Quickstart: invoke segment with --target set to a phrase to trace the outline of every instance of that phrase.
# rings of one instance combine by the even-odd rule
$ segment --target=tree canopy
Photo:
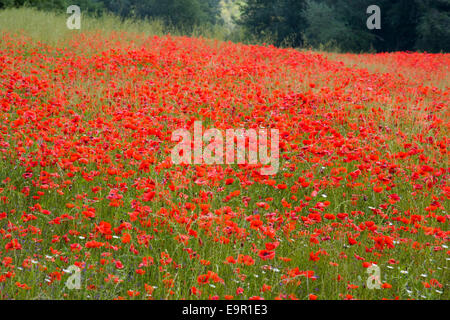
[[[242,14],[240,23],[253,33],[262,36],[270,34],[276,44],[282,44],[286,41],[288,45],[301,46],[305,43],[315,46],[331,43],[345,51],[367,51],[373,49],[379,51],[394,51],[417,50],[433,52],[448,51],[450,42],[450,0],[378,0],[377,4],[381,10],[381,30],[369,30],[366,25],[368,15],[366,10],[374,2],[370,0],[298,0],[294,1],[286,0],[271,1],[267,0],[247,0],[246,4],[242,6]]]

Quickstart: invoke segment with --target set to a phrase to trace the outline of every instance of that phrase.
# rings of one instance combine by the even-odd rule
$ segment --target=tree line
[[[296,46],[310,45],[314,47],[321,45],[335,47],[345,51],[361,52],[366,51],[408,51],[449,52],[450,44],[450,0],[280,0],[276,1],[266,0],[247,0],[247,4],[243,7],[242,22],[250,31],[259,34],[271,33],[277,45],[285,44]],[[366,23],[369,16],[366,11],[369,6],[375,4],[381,8],[381,30],[368,30]]]
[[[449,52],[450,42],[450,0],[222,0],[239,7],[240,15],[235,21],[236,29],[248,39],[262,39],[279,46],[308,47],[355,52],[367,52],[406,51]],[[63,10],[72,4],[79,5],[83,12],[94,15],[100,15],[107,11],[123,18],[148,19],[159,19],[168,25],[188,31],[198,25],[223,25],[220,0],[0,0],[0,8],[30,6],[43,10]],[[367,8],[375,3],[381,10],[381,29],[369,30],[366,24],[368,17]]]

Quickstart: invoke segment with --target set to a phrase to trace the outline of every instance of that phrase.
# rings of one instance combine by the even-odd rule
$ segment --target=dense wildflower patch
[[[81,34],[56,47],[2,32],[0,44],[0,298],[117,299],[448,299],[449,223],[449,88],[441,83],[447,78],[450,56],[409,53],[345,57],[361,64],[356,67],[318,53],[237,44],[183,37],[142,37],[124,40],[123,34]],[[206,128],[272,128],[280,131],[280,170],[275,176],[260,175],[260,164],[218,165],[174,165],[171,160],[172,132],[181,128],[192,130],[195,121],[201,121]],[[66,286],[70,265],[81,269],[81,288],[72,290]],[[375,264],[380,270],[380,289],[367,288],[368,269]],[[386,65],[385,70],[371,70],[360,63]],[[419,67],[427,72],[414,72]]]

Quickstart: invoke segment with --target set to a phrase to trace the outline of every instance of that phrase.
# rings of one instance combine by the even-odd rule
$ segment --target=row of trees
[[[235,21],[240,31],[244,31],[248,38],[260,38],[278,45],[301,47],[306,45],[314,47],[324,46],[333,49],[358,52],[365,51],[395,51],[416,50],[432,52],[450,51],[450,0],[222,0],[228,8],[234,4],[240,9],[240,18]],[[221,16],[221,0],[5,0],[0,0],[0,7],[29,5],[42,9],[51,9],[64,10],[69,4],[76,4],[83,8],[83,12],[89,12],[98,15],[108,11],[125,18],[158,18],[170,25],[187,31],[196,25],[214,25],[223,23]],[[381,8],[381,30],[369,30],[366,25],[368,17],[367,8],[374,3]]]
[[[242,7],[242,17],[241,22],[249,31],[263,36],[270,35],[278,45],[286,44],[296,46],[310,45],[314,47],[325,44],[346,51],[394,51],[417,50],[433,52],[445,51],[449,53],[450,45],[450,0],[280,0],[276,1],[268,0],[247,0],[247,4]],[[369,16],[366,12],[367,8],[374,3],[381,8],[381,30],[368,30],[366,23]]]
[[[177,27],[190,28],[195,25],[210,24],[217,24],[220,17],[220,0],[133,0],[97,0],[103,4],[106,9],[125,18],[133,17],[142,18],[156,18],[161,19],[167,23]]]

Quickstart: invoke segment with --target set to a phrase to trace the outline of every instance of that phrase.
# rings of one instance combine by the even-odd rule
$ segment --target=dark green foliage
[[[46,10],[54,10],[63,9],[66,1],[64,0],[0,0],[0,7],[17,7],[26,6],[35,7],[39,9]]]
[[[341,50],[359,52],[374,49],[378,51],[411,51],[416,50],[434,52],[449,51],[450,35],[450,0],[380,0],[376,1],[370,0],[310,0],[308,8],[305,12],[306,21],[308,25],[305,32],[308,43],[316,45],[321,43],[325,44],[331,40],[335,42]],[[368,6],[376,3],[381,9],[381,30],[369,30],[366,26],[367,16],[366,11]],[[319,30],[321,25],[328,25],[327,30]]]
[[[264,37],[268,36],[273,38],[275,44],[279,45],[283,44],[285,45],[300,46],[302,43],[302,33],[305,29],[306,25],[305,21],[304,12],[306,8],[306,0],[281,0],[277,1],[263,0],[249,0],[241,7],[242,13],[240,23],[248,29],[253,34]]]
[[[155,18],[163,20],[166,23],[182,29],[191,29],[194,25],[214,24],[218,22],[219,12],[219,0],[132,0],[100,0],[108,10],[124,18],[134,17],[143,19],[146,18]]]
[[[157,0],[142,0],[140,1],[135,1],[134,7],[136,16],[142,18],[159,18],[172,25],[186,28],[190,28],[203,22],[206,20],[206,16],[205,12],[201,10],[201,6],[199,0],[167,0],[163,1]]]
[[[97,0],[0,0],[0,8],[15,7],[27,6],[36,8],[40,10],[56,11],[65,12],[68,6],[72,5],[76,5],[80,6],[85,13],[87,12],[93,14],[100,14],[104,9],[103,4]]]
[[[309,45],[316,47],[321,44],[339,48],[344,51],[368,51],[377,38],[376,33],[367,29],[366,22],[368,16],[366,13],[367,8],[370,4],[366,5],[365,1],[356,0],[319,1],[309,0],[305,13],[305,17],[307,25],[305,32],[305,37]]]
[[[131,15],[133,11],[133,0],[100,0],[108,11],[112,12],[117,15],[124,18],[127,17],[131,16]]]
[[[348,27],[337,14],[333,7],[324,2],[318,2],[309,0],[305,15],[308,26],[305,31],[304,38],[306,45],[318,48],[322,44],[327,48],[331,48],[337,46],[338,43],[341,48],[346,41],[350,31]]]
[[[430,52],[450,52],[450,0],[436,0],[432,1],[428,0],[429,1],[422,1],[421,8],[419,9],[425,13],[420,17],[418,26],[417,27],[417,35],[416,48],[422,50]]]

